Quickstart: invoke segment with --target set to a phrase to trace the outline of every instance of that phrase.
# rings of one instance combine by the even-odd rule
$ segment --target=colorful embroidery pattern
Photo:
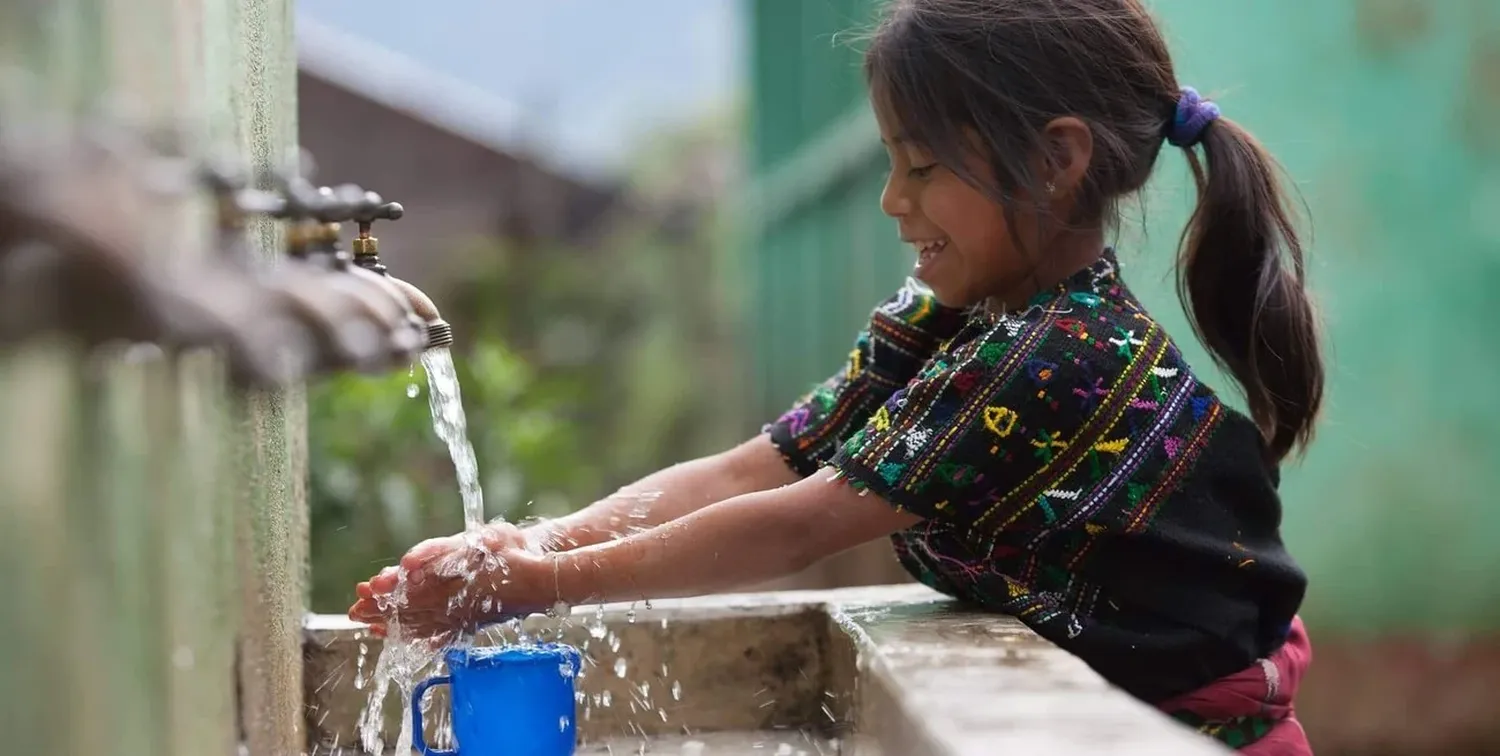
[[[967,320],[962,312],[940,306],[930,294],[909,281],[896,294],[873,310],[868,328],[860,333],[843,369],[800,399],[793,408],[763,430],[770,433],[791,467],[806,476],[830,460],[843,438],[864,425],[893,392],[911,379],[940,342],[954,334]]]
[[[827,465],[845,479],[924,519],[918,526],[892,537],[898,557],[915,578],[940,591],[1013,615],[1064,647],[1090,628],[1134,609],[1124,594],[1141,597],[1139,586],[1122,586],[1122,567],[1159,544],[1238,572],[1184,590],[1182,604],[1194,605],[1192,590],[1217,591],[1215,580],[1237,586],[1258,570],[1299,602],[1303,577],[1282,550],[1274,523],[1280,519],[1273,483],[1249,495],[1262,497],[1245,505],[1219,505],[1193,481],[1267,474],[1254,450],[1259,443],[1251,425],[1196,378],[1171,340],[1120,281],[1113,252],[1016,313],[943,318],[941,330],[932,330],[927,301],[905,290],[877,311],[870,330],[860,336],[849,370],[834,377],[769,427],[774,441],[804,475]],[[1253,509],[1256,547],[1244,547],[1240,517]],[[1190,607],[1175,619],[1198,628],[1201,615]],[[1230,472],[1201,473],[1206,456]],[[1170,611],[1173,606],[1155,605],[1146,612]],[[1224,441],[1226,420],[1237,424]]]
[[[1108,257],[1036,299],[1024,313],[975,318],[954,338],[939,347],[913,381],[891,394],[867,424],[849,436],[829,464],[857,485],[871,487],[896,505],[926,518],[923,528],[897,538],[903,556],[1007,611],[1038,625],[1057,624],[1049,634],[1069,637],[1079,633],[1100,588],[1080,576],[1097,539],[1149,524],[1150,514],[1182,476],[1161,474],[1173,459],[1192,459],[1211,437],[1219,402],[1189,371],[1169,338],[1119,282],[1113,257]],[[964,567],[952,558],[960,541],[968,545]]]

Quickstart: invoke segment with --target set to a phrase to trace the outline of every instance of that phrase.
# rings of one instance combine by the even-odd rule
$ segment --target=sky
[[[681,120],[733,99],[743,71],[739,0],[297,0],[299,16],[365,39],[519,107],[525,113],[533,139],[562,162],[606,168],[622,165],[632,141],[655,126]]]

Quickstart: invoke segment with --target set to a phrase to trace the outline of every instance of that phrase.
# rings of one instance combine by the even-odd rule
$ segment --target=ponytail
[[[1200,198],[1179,243],[1177,287],[1193,327],[1218,364],[1233,375],[1244,389],[1251,415],[1266,442],[1270,460],[1278,462],[1310,441],[1322,400],[1325,377],[1315,310],[1305,286],[1304,253],[1272,158],[1253,136],[1215,111],[1194,142],[1202,147],[1204,161],[1184,144]]]

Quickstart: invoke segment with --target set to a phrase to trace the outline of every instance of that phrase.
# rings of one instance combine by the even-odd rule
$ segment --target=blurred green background
[[[1339,0],[1309,5],[1273,0],[1250,5],[1154,0],[1177,57],[1179,76],[1213,95],[1282,159],[1311,212],[1311,275],[1326,317],[1332,361],[1327,413],[1310,456],[1286,472],[1286,534],[1313,579],[1307,614],[1317,626],[1351,632],[1494,627],[1500,618],[1491,575],[1500,574],[1500,553],[1490,545],[1500,520],[1490,503],[1500,479],[1500,404],[1491,389],[1500,373],[1500,349],[1490,334],[1496,320],[1485,294],[1500,272],[1500,5],[1474,1]],[[565,512],[646,471],[735,442],[836,366],[870,308],[904,277],[910,262],[876,203],[885,165],[864,97],[856,50],[840,33],[863,28],[876,9],[873,0],[755,1],[739,5],[747,93],[744,106],[677,123],[632,147],[620,190],[638,209],[698,190],[702,197],[667,225],[661,212],[628,212],[586,250],[495,243],[438,299],[465,338],[458,361],[491,516],[521,517]],[[335,611],[345,605],[351,580],[394,558],[412,541],[459,527],[459,509],[446,455],[428,430],[425,404],[404,398],[405,375],[376,380],[343,379],[313,388],[311,410],[314,609]],[[1127,276],[1206,370],[1210,364],[1180,315],[1169,277],[1173,248],[1193,198],[1181,158],[1168,153],[1142,203],[1128,209],[1119,240]],[[549,353],[559,312],[588,334],[584,357],[565,358]],[[732,177],[716,190],[695,177],[704,152],[733,159]]]
[[[458,333],[453,352],[485,497],[486,517],[515,521],[566,514],[657,468],[733,443],[742,434],[733,299],[723,289],[730,247],[720,208],[709,203],[671,214],[667,220],[649,211],[618,216],[585,248],[537,239],[482,238],[462,244],[460,276],[439,285],[442,312]],[[348,607],[353,584],[393,561],[418,540],[463,529],[462,512],[451,457],[433,432],[424,371],[419,364],[411,372],[379,377],[341,376],[309,387],[309,481],[312,611],[338,613]],[[640,164],[623,179],[622,200],[634,207],[661,207],[693,157],[684,142],[731,150],[738,132],[723,113],[655,134],[639,146]]]
[[[279,164],[299,141],[315,155],[318,182],[354,181],[407,205],[407,218],[377,228],[391,270],[431,293],[458,334],[455,355],[490,516],[518,520],[567,512],[652,469],[736,443],[841,364],[853,333],[911,266],[876,202],[885,168],[847,32],[870,21],[876,0],[442,0],[213,0],[122,2],[0,2],[0,95],[20,114],[57,109],[78,123],[139,109],[148,119],[197,124],[205,144],[229,146],[261,168]],[[1491,292],[1500,276],[1500,6],[1493,0],[1149,0],[1173,46],[1180,79],[1210,94],[1281,157],[1311,211],[1311,273],[1327,323],[1331,362],[1327,413],[1311,454],[1285,471],[1285,538],[1312,578],[1305,614],[1318,652],[1299,704],[1321,753],[1495,753],[1500,739],[1500,548],[1495,492],[1500,484],[1500,349]],[[311,531],[311,610],[343,613],[355,584],[422,538],[459,530],[461,511],[451,460],[431,430],[426,400],[406,395],[421,373],[320,381],[302,390],[228,397],[208,364],[81,354],[43,340],[1,355],[1,559],[15,578],[0,584],[0,639],[9,650],[1,732],[21,731],[20,751],[41,752],[61,733],[97,752],[162,753],[160,721],[189,722],[220,738],[242,724],[266,742],[296,742],[300,728],[304,525]],[[1206,371],[1171,288],[1171,253],[1193,199],[1181,157],[1169,154],[1119,233],[1126,276]],[[861,561],[783,585],[810,586],[899,579],[883,543]],[[168,255],[199,256],[187,207],[154,218]],[[275,229],[262,223],[252,235],[262,257],[280,255]],[[194,727],[181,727],[176,753],[199,753]],[[17,69],[37,75],[26,88],[7,77]]]

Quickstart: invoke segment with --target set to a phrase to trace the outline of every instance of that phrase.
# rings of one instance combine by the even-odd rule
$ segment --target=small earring
[[[1050,181],[1045,184],[1046,190],[1048,194],[1055,194],[1056,190],[1055,184]]]

